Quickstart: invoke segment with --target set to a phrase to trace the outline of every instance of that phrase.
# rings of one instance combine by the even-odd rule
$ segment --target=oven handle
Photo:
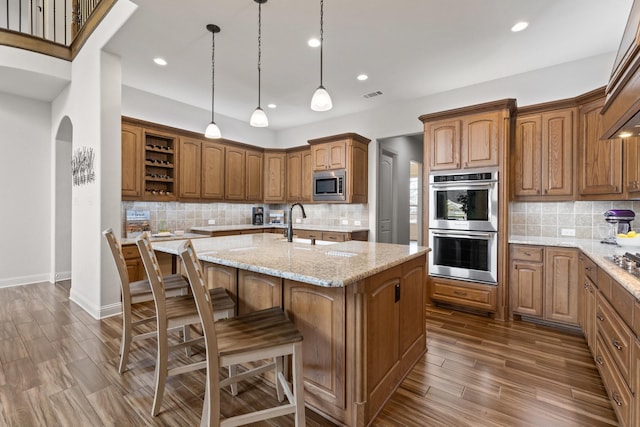
[[[498,181],[493,181],[471,182],[459,182],[447,183],[430,183],[430,187],[437,189],[443,188],[457,190],[462,190],[470,188],[481,188],[490,189],[494,188]]]
[[[431,233],[435,236],[452,236],[466,238],[480,238],[486,240],[491,240],[495,237],[497,233],[486,233],[470,231],[465,231],[443,230],[431,230]]]

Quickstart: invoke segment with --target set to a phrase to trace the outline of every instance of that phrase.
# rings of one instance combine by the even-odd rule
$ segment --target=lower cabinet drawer
[[[596,353],[594,358],[606,389],[619,422],[622,427],[632,427],[632,405],[634,402],[633,396],[624,379],[618,370],[600,335],[598,335],[596,341]]]
[[[597,330],[603,342],[616,364],[623,377],[628,385],[630,382],[631,360],[632,352],[632,345],[635,337],[632,336],[631,332],[606,300],[598,293],[597,301],[596,316]]]
[[[133,258],[140,258],[140,256],[138,248],[135,244],[131,245],[126,244],[128,245],[122,245],[122,251],[123,257],[127,260]]]
[[[326,231],[322,233],[322,240],[341,242],[347,241],[347,237],[345,233],[335,232],[326,232]]]
[[[433,300],[455,304],[479,309],[489,311],[496,311],[496,297],[497,287],[489,285],[484,286],[475,284],[462,285],[444,282],[437,278],[430,277],[430,296]]]

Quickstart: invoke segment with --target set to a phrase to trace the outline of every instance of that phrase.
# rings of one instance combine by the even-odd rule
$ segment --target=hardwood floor
[[[377,426],[584,426],[618,425],[583,337],[523,322],[503,323],[469,314],[429,307],[427,311],[428,353],[418,363],[372,425]],[[121,320],[119,316],[97,321],[68,299],[69,283],[55,284],[44,283],[0,289],[0,426],[175,426],[198,425],[204,390],[204,372],[189,373],[168,380],[162,412],[157,418],[151,416],[155,345],[153,340],[132,345],[129,370],[120,376],[117,372]],[[273,387],[255,379],[239,387],[241,393],[235,399],[225,389],[222,393],[222,407],[225,414],[240,413],[246,407],[259,408],[274,401]],[[307,426],[333,426],[316,414],[307,409]],[[282,417],[264,425],[293,426],[292,417]]]

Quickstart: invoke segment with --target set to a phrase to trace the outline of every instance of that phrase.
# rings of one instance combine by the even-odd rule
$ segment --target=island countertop
[[[281,234],[263,233],[253,234],[193,239],[193,244],[200,260],[324,287],[343,287],[427,253],[431,250],[426,247],[358,241],[350,241],[328,245],[312,245],[307,243],[287,242]],[[183,240],[152,242],[155,250],[176,255]]]

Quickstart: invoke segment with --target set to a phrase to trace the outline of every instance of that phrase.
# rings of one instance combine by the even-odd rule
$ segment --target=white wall
[[[51,170],[50,161],[51,151],[49,143],[50,137],[50,104],[0,92],[0,127],[2,134],[0,141],[0,150],[3,160],[0,171],[0,222],[2,226],[2,242],[0,246],[0,287],[45,281],[49,280],[51,250],[50,245],[51,222],[50,199],[51,189],[50,184]]]
[[[127,86],[122,88],[122,115],[204,134],[204,130],[211,120],[211,111],[202,109]],[[230,118],[216,113],[215,119],[222,132],[222,137],[226,139],[262,147],[276,147],[275,132],[268,128],[256,128],[249,125],[249,118],[245,121]],[[307,141],[303,141],[300,145]]]

